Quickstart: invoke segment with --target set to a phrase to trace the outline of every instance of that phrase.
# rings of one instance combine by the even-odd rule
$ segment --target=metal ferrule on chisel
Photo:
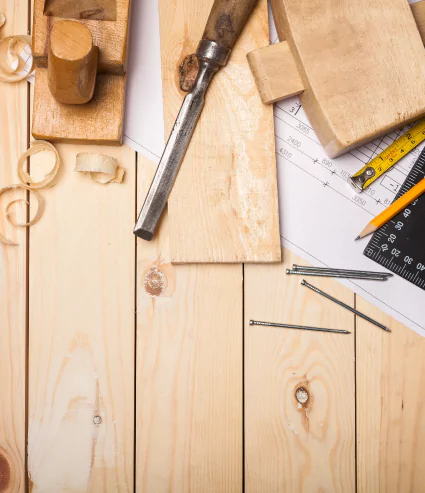
[[[199,60],[199,70],[192,90],[186,95],[167,143],[134,230],[134,234],[143,239],[148,240],[152,239],[182,162],[203,107],[207,90],[212,79],[216,72],[227,63],[231,49],[204,38],[199,44],[196,54]]]

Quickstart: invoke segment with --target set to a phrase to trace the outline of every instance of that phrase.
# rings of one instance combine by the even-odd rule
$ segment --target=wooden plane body
[[[125,97],[127,52],[130,0],[34,0],[33,53],[36,69],[36,76],[33,111],[32,133],[35,138],[58,142],[67,142],[87,144],[120,145],[122,141]]]
[[[404,125],[425,115],[425,50],[417,22],[424,12],[424,1],[410,7],[406,0],[276,0],[270,0],[278,33],[281,43],[252,52],[247,55],[264,103],[269,103],[299,93],[302,105],[319,139],[329,156],[334,157]]]

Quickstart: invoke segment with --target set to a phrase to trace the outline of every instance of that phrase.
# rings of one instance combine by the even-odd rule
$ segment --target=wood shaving
[[[29,185],[33,189],[41,189],[47,187],[53,186],[57,177],[61,164],[61,160],[59,154],[54,146],[48,142],[44,141],[35,141],[31,143],[31,147],[19,158],[17,172],[22,183]],[[55,162],[53,167],[45,176],[43,180],[36,182],[31,177],[24,168],[27,157],[43,151],[49,151],[54,153],[55,157]]]
[[[101,154],[89,153],[79,153],[76,157],[76,162],[75,171],[79,172],[88,173],[93,181],[101,184],[114,183],[122,183],[126,169],[120,167],[117,160],[113,157]]]
[[[6,21],[6,17],[4,13],[0,12],[0,28],[4,25]]]
[[[27,190],[34,194],[36,198],[37,202],[37,208],[33,218],[26,222],[21,223],[14,220],[12,216],[10,211],[11,207],[17,203],[22,202],[29,204],[25,199],[16,199],[7,204],[5,210],[5,214],[7,219],[13,226],[18,227],[28,227],[36,223],[41,217],[44,211],[45,203],[43,197],[36,191],[25,185],[19,184],[15,184],[0,189],[0,196],[4,193],[9,191],[13,191],[19,189]],[[8,239],[0,232],[0,242],[6,245],[17,246],[18,243]]]
[[[24,79],[32,72],[33,66],[33,58],[31,48],[31,38],[28,36],[18,35],[16,36],[9,36],[0,41],[0,80],[7,82],[17,82]],[[2,21],[0,13],[0,26]],[[26,66],[30,63],[29,67]]]

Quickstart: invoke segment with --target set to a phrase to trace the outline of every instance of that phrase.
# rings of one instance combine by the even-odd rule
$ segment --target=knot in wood
[[[182,62],[179,67],[180,83],[180,89],[185,92],[190,92],[195,82],[199,69],[199,60],[195,54],[190,54],[184,58]]]
[[[300,387],[296,390],[295,395],[296,399],[299,403],[303,405],[306,404],[309,399],[309,394],[307,390],[303,387]]]
[[[164,291],[166,286],[166,278],[162,271],[156,266],[149,268],[145,273],[144,282],[144,287],[146,292],[152,296],[157,296],[161,295]]]
[[[0,454],[0,492],[10,491],[8,489],[8,488],[10,484],[11,474],[10,466],[8,461],[6,457],[1,453]]]

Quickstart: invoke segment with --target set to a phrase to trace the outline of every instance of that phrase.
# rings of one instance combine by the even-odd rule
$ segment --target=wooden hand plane
[[[248,60],[263,102],[268,103],[299,94],[302,105],[321,143],[330,157],[334,157],[375,139],[425,115],[425,51],[421,36],[425,37],[425,0],[409,5],[407,0],[291,0],[270,0],[279,38],[282,42],[248,53]]]
[[[126,65],[130,0],[34,0],[33,53],[36,70],[33,112],[32,133],[35,138],[56,142],[68,142],[88,144],[120,145],[122,141],[126,81]]]

